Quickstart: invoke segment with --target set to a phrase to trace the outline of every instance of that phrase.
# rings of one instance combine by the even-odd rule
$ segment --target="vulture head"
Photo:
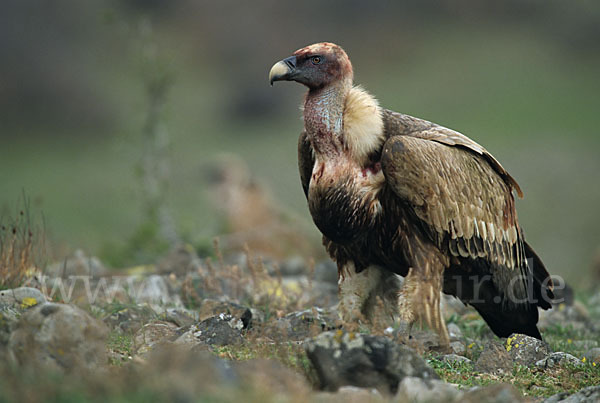
[[[303,84],[312,90],[321,89],[333,83],[349,80],[352,83],[353,75],[352,66],[346,52],[339,46],[335,44],[326,42],[322,42],[307,46],[296,51],[291,56],[276,63],[271,69],[269,75],[269,80],[271,84],[276,81],[294,81]]]

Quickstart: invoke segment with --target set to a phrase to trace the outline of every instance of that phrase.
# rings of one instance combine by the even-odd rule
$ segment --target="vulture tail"
[[[506,303],[506,297],[489,278],[490,268],[488,263],[481,259],[463,259],[460,265],[450,267],[446,272],[444,278],[444,292],[455,296],[476,309],[492,330],[499,337],[507,337],[514,333],[524,334],[542,340],[541,335],[537,327],[539,316],[537,308],[547,309],[551,308],[551,302],[554,296],[552,290],[552,282],[548,279],[549,275],[541,260],[529,245],[525,243],[525,252],[532,275],[528,280],[528,301],[516,303]],[[482,273],[476,276],[472,273]],[[470,266],[465,270],[465,265]]]
[[[546,310],[552,307],[551,303],[554,298],[553,289],[553,284],[549,274],[540,258],[539,257],[528,243],[524,242],[526,256],[530,270],[532,270],[533,280],[533,291],[535,299],[539,301],[537,305]]]

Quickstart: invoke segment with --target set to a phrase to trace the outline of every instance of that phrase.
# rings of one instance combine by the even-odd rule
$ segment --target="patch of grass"
[[[472,363],[447,363],[431,356],[426,356],[428,363],[444,381],[456,384],[463,388],[469,388],[475,386],[484,386],[502,382],[512,384],[525,396],[548,397],[561,392],[574,393],[579,390],[586,387],[600,384],[600,366],[587,363],[582,366],[565,365],[557,368],[545,369],[531,368],[518,365],[514,366],[512,373],[503,375],[498,375],[475,372]]]
[[[134,342],[133,335],[115,330],[114,330],[109,333],[109,336],[107,342],[107,349],[112,353],[109,358],[109,364],[119,366],[128,361],[133,356],[134,350]]]
[[[44,233],[33,216],[29,199],[23,194],[15,214],[0,217],[0,289],[14,288],[23,285],[27,279],[31,277],[38,271],[44,256]]]

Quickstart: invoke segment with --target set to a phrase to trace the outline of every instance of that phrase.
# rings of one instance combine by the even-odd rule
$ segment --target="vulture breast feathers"
[[[427,121],[381,108],[371,95],[353,84],[352,66],[345,52],[335,44],[319,43],[298,50],[291,56],[275,64],[270,73],[270,81],[296,81],[309,87],[303,106],[304,129],[300,137],[298,150],[301,181],[313,220],[324,236],[324,244],[339,268],[341,306],[362,311],[370,293],[377,289],[377,283],[389,278],[385,273],[394,273],[407,277],[397,300],[399,317],[412,322],[418,318],[423,319],[447,340],[446,330],[439,311],[439,291],[452,294],[475,307],[497,335],[506,337],[512,333],[522,333],[541,338],[537,327],[538,307],[549,309],[552,296],[552,282],[540,259],[525,241],[516,214],[513,190],[522,198],[522,191],[517,183],[491,154],[476,142],[457,132]],[[349,319],[353,315],[349,312],[341,313]]]

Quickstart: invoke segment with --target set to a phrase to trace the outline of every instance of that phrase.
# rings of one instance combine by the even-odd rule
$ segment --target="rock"
[[[312,394],[310,401],[326,403],[336,402],[343,403],[363,403],[376,402],[378,403],[387,401],[389,399],[384,399],[380,392],[376,389],[372,388],[363,388],[352,386],[344,386],[339,388],[337,392],[329,392],[323,391]]]
[[[472,362],[471,360],[463,356],[455,354],[446,354],[441,357],[441,361],[451,364],[471,364]]]
[[[210,299],[204,299],[202,302],[198,311],[199,322],[215,316],[222,314],[230,315],[242,321],[244,329],[250,327],[253,316],[251,309],[231,302],[227,302]]]
[[[544,359],[540,360],[535,363],[536,367],[545,369],[554,367],[568,365],[579,366],[583,365],[583,362],[574,356],[570,354],[562,352],[555,352],[550,354],[546,357]]]
[[[303,258],[299,256],[295,256],[287,259],[282,262],[279,266],[279,273],[275,272],[270,274],[279,274],[283,276],[294,276],[305,275],[308,271],[307,266]]]
[[[298,341],[313,336],[321,332],[335,329],[338,327],[335,321],[328,312],[320,308],[314,307],[314,308],[291,313],[282,318],[278,319],[275,325],[276,330],[286,339]]]
[[[175,342],[181,344],[189,344],[196,345],[201,344],[223,346],[225,345],[240,344],[244,341],[240,331],[244,328],[243,322],[239,319],[227,314],[221,314],[217,316],[209,318],[197,324],[191,325],[182,335],[177,338]]]
[[[595,403],[600,401],[600,385],[587,387],[569,396],[568,393],[564,392],[554,395],[543,401],[543,403]]]
[[[272,398],[268,400],[286,401],[291,396],[305,396],[309,393],[311,389],[306,380],[306,377],[295,371],[285,366],[279,361],[275,359],[250,359],[252,360],[234,362],[232,366],[239,378],[249,385],[255,385],[264,390],[268,390],[271,397],[275,394],[284,398],[281,399]]]
[[[232,361],[219,358],[210,352],[197,349],[189,349],[189,346],[176,344],[165,344],[158,346],[132,365],[133,371],[124,371],[128,374],[132,372],[140,374],[142,381],[137,383],[133,382],[128,385],[148,385],[150,393],[159,392],[155,394],[144,395],[141,401],[164,400],[179,402],[219,401],[259,402],[264,401],[270,402],[309,401],[306,397],[310,395],[311,389],[303,375],[288,368],[275,359],[253,359],[245,361]]]
[[[135,333],[134,340],[135,350],[137,354],[142,354],[146,353],[152,349],[158,344],[176,338],[177,334],[177,326],[170,322],[154,321],[143,326]]]
[[[502,344],[494,340],[489,340],[485,345],[481,353],[474,366],[475,371],[496,374],[507,374],[511,372],[513,368],[513,362],[511,357]]]
[[[459,355],[464,355],[466,352],[466,347],[463,342],[457,341],[455,341],[450,343],[450,348],[453,353]]]
[[[462,332],[458,325],[454,323],[449,323],[447,326],[448,333],[449,335],[450,341],[461,341],[463,337]]]
[[[170,292],[168,284],[164,276],[158,275],[151,275],[142,280],[141,283],[135,286],[132,295],[133,299],[138,303],[146,303],[161,307],[164,306],[171,306],[182,307],[183,305],[179,296],[179,295]]]
[[[118,305],[115,307],[111,305],[107,308],[117,308],[109,312],[102,320],[106,324],[112,329],[117,329],[123,332],[130,333],[135,333],[146,323],[157,318],[158,315],[149,305],[146,304],[142,305],[138,305],[122,306]]]
[[[569,306],[563,303],[553,307],[551,310],[540,310],[540,316],[538,324],[538,328],[543,331],[556,325],[556,323],[568,324],[575,329],[584,329],[589,327],[594,324],[594,321],[590,321],[590,315],[586,307],[578,301],[574,301],[573,305]]]
[[[509,384],[500,383],[484,387],[475,387],[464,393],[464,394],[459,401],[462,403],[512,403],[525,402],[524,398],[515,387]]]
[[[312,339],[305,342],[305,349],[318,377],[320,389],[335,391],[340,387],[347,385],[370,388],[376,388],[383,393],[395,393],[398,389],[400,383],[405,377],[410,376],[428,379],[439,379],[437,375],[415,351],[405,346],[397,344],[385,337],[346,332],[340,330],[325,332]]]
[[[549,347],[547,343],[529,336],[521,334],[514,334],[507,338],[506,345],[506,349],[515,363],[525,366],[528,366],[534,364],[545,357],[549,354]]]
[[[108,274],[108,271],[97,257],[91,256],[86,256],[83,250],[79,249],[74,252],[72,256],[67,257],[63,262],[55,263],[48,266],[44,272],[44,274],[50,277],[56,277],[67,278],[71,276],[83,276],[98,277]]]
[[[401,325],[394,333],[396,339],[406,344],[412,348],[420,352],[427,352],[429,351],[436,352],[440,351],[445,353],[448,352],[444,347],[440,345],[440,339],[437,333],[429,329],[416,329],[414,325],[410,333],[410,339],[406,341],[406,329]]]
[[[167,308],[161,316],[164,320],[170,322],[174,324],[178,327],[183,327],[188,326],[200,320],[197,312],[189,310],[182,308]]]
[[[0,307],[12,307],[20,310],[24,310],[36,305],[46,303],[46,298],[41,291],[35,288],[25,287],[5,290],[0,291]]]
[[[584,356],[588,362],[595,362],[597,365],[600,364],[600,349],[599,347],[595,347],[588,350],[584,355]]]
[[[22,365],[37,367],[43,365],[56,370],[71,370],[86,369],[93,370],[107,363],[107,357],[105,343],[108,330],[102,322],[93,318],[80,308],[71,305],[51,303],[37,305],[22,316],[10,337],[9,344],[10,355],[17,362]]]
[[[329,260],[325,260],[320,262],[315,265],[314,274],[314,281],[319,282],[323,282],[332,284],[337,287],[338,279],[338,269],[336,265],[333,261]]]
[[[446,402],[458,400],[463,393],[455,386],[440,380],[430,379],[425,379],[407,376],[401,382],[397,393],[394,400],[396,402]]]
[[[182,244],[184,245],[179,245],[171,249],[166,256],[159,260],[157,264],[157,273],[166,275],[173,274],[179,276],[183,276],[189,273],[195,273],[204,271],[201,261],[192,246],[188,244]]]
[[[455,314],[461,316],[473,308],[470,308],[461,302],[459,299],[453,296],[445,294],[442,294],[441,303],[441,310],[444,317],[449,318]]]
[[[210,390],[218,391],[228,387],[235,386],[240,382],[240,378],[233,367],[231,362],[217,357],[210,352],[191,349],[186,345],[166,343],[158,346],[146,354],[142,360],[136,360],[134,370],[138,373],[140,378],[138,382],[143,385],[152,385],[152,389],[162,392],[159,396],[167,397],[171,400],[181,402],[192,402],[200,400],[198,396],[204,396]]]
[[[0,291],[0,347],[6,346],[9,340],[10,335],[21,316],[26,310],[38,305],[46,303],[46,298],[41,291],[35,288],[27,287],[18,287],[20,288],[10,289]]]
[[[370,389],[351,386],[343,386],[336,392],[320,392],[314,395],[316,397],[313,401],[327,403],[333,402],[346,403],[366,403],[375,402],[379,403],[387,401],[377,389],[372,388]]]

